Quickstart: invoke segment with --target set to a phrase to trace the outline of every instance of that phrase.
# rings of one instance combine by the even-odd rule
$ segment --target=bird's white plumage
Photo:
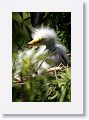
[[[42,54],[45,53],[46,46],[44,45],[40,46],[39,47],[39,48],[37,52],[36,53],[35,57],[37,57]]]
[[[38,46],[34,46],[33,48],[22,51],[24,52],[20,51],[18,53],[18,57],[16,61],[16,73],[22,72],[21,71],[21,70],[24,64],[24,63],[23,59],[25,54],[26,58],[31,58],[29,57],[33,56],[31,59],[31,64],[33,64],[37,61],[37,57],[42,54],[45,54],[45,52],[49,53],[48,52],[48,48],[47,50],[45,45],[42,45],[38,47],[38,50],[36,50],[36,47]],[[35,40],[39,41],[39,39],[46,38],[48,39],[46,40],[50,40],[50,39],[53,40],[52,42],[51,40],[51,46],[52,45],[54,45],[55,48],[61,48],[58,50],[61,50],[61,54],[65,52],[66,54],[66,50],[67,50],[65,46],[61,45],[62,44],[52,44],[52,43],[54,40],[54,43],[57,42],[55,40],[57,39],[57,35],[55,31],[52,29],[47,27],[41,28],[43,27],[39,28],[38,28],[33,31],[32,36],[33,40]],[[43,64],[42,61],[43,60],[39,61],[38,66],[39,67],[42,62],[42,64],[40,68],[38,71],[38,75],[39,74],[45,69],[47,69],[51,66],[44,61]],[[18,80],[19,79],[18,75],[19,76],[18,74],[16,77],[17,78],[18,76]],[[46,51],[45,50],[46,48]],[[59,52],[58,53],[59,55]]]
[[[43,38],[48,38],[57,39],[57,35],[55,31],[53,29],[46,27],[42,28],[38,28],[33,31],[32,37],[35,41],[36,40]]]
[[[27,49],[23,51],[18,51],[18,57],[15,63],[16,67],[16,71],[15,74],[17,78],[17,73],[20,73],[23,66],[25,64],[23,58],[26,57],[27,59],[31,58],[31,62],[30,60],[31,64],[33,64],[37,61],[37,57],[41,55],[42,54],[46,54],[44,53],[49,51],[46,50],[45,52],[46,47],[47,46],[43,45],[38,47],[40,48],[36,51],[37,46],[36,48],[36,46],[30,49]],[[38,71],[39,73],[40,74],[43,69],[49,68],[49,65],[47,63],[43,62],[43,63],[40,70]],[[39,67],[42,61],[39,61],[38,66]],[[33,56],[32,58],[30,57]]]

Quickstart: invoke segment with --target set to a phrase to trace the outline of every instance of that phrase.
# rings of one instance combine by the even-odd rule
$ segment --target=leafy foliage
[[[18,58],[18,52],[19,50],[24,51],[28,42],[31,41],[31,33],[33,28],[33,24],[31,23],[32,19],[32,13],[28,12],[13,12],[12,15],[12,60],[13,64],[12,69],[13,78],[12,83],[12,101],[17,102],[61,102],[70,102],[71,100],[71,71],[70,67],[66,67],[61,71],[56,71],[48,72],[45,70],[41,70],[43,71],[39,76],[37,73],[42,64],[40,64],[39,68],[38,65],[39,62],[43,63],[45,60],[47,64],[51,65],[52,63],[53,62],[48,59],[47,58],[47,54],[42,54],[37,57],[37,61],[33,63],[33,56],[35,56],[35,52],[29,57],[28,58],[24,52],[23,51],[22,59],[22,63],[20,67],[19,64],[19,62],[16,62]],[[48,26],[56,30],[58,37],[59,37],[57,42],[66,45],[69,51],[71,50],[71,14],[67,12],[68,13],[63,12],[57,13],[53,13],[49,12],[51,13],[45,13],[43,17],[41,25],[44,26]],[[18,65],[18,70],[21,66],[21,72],[19,73],[22,81],[16,81],[14,78],[14,74]]]
[[[35,75],[35,76],[30,75],[26,76],[25,74],[24,84],[18,83],[13,82],[13,101],[21,101],[28,102],[26,101],[31,102],[53,102],[57,101],[62,102],[67,102],[71,101],[71,85],[70,72],[70,68],[66,67],[68,68],[65,68],[64,72],[56,73],[57,77],[57,80],[55,77],[54,73],[51,74],[45,71],[43,74],[39,75]]]

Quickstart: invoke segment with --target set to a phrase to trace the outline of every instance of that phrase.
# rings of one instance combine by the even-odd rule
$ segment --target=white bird
[[[33,32],[32,36],[33,40],[27,44],[30,46],[34,46],[45,45],[47,50],[48,50],[49,53],[52,53],[51,57],[49,58],[53,60],[55,65],[57,66],[61,63],[65,65],[68,65],[66,64],[70,65],[70,62],[66,54],[67,50],[66,47],[61,44],[56,44],[58,38],[56,33],[53,29],[46,27],[42,28],[44,27],[36,29],[33,31]]]
[[[48,59],[52,61],[52,65],[51,66],[57,66],[61,63],[65,65],[69,65],[70,67],[70,62],[66,54],[67,50],[66,47],[61,44],[56,44],[58,38],[56,33],[53,29],[46,27],[41,27],[43,28],[34,29],[33,34],[32,32],[32,36],[33,40],[28,43],[28,47],[29,46],[33,48],[22,51],[24,52],[19,51],[21,52],[18,52],[18,57],[16,61],[16,70],[15,75],[16,73],[15,78],[17,79],[21,79],[18,73],[20,73],[24,63],[24,55],[27,58],[31,58],[32,54],[33,55],[32,59],[29,60],[31,60],[31,64],[35,63],[37,61],[37,57],[40,55],[47,53],[50,56],[47,56],[47,60]],[[39,61],[38,66],[38,68],[41,64],[40,70],[39,68],[38,74],[39,74],[45,69],[49,68],[50,66],[50,65],[44,61],[42,64],[42,61]],[[38,49],[36,48],[38,47]],[[37,52],[36,50],[37,49]]]

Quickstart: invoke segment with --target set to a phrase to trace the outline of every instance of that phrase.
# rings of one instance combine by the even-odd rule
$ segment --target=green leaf
[[[24,21],[24,26],[25,24],[27,28],[28,27],[32,32],[33,26],[32,28],[31,20],[30,19],[26,19],[28,20]]]
[[[45,62],[50,65],[53,65],[55,63],[50,59],[45,59]]]
[[[13,12],[12,14],[12,18],[19,23],[21,23],[23,21],[22,18],[18,12]]]
[[[26,13],[28,12],[23,12],[23,21],[25,21],[31,17],[30,14]]]
[[[37,59],[39,61],[43,60],[47,57],[46,56],[45,54],[42,54],[38,56]]]

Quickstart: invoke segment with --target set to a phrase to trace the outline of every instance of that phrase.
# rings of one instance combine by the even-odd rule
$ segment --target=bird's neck
[[[52,51],[56,48],[55,41],[54,39],[51,39],[47,45],[46,44],[46,48],[50,51],[48,52],[54,52]]]

